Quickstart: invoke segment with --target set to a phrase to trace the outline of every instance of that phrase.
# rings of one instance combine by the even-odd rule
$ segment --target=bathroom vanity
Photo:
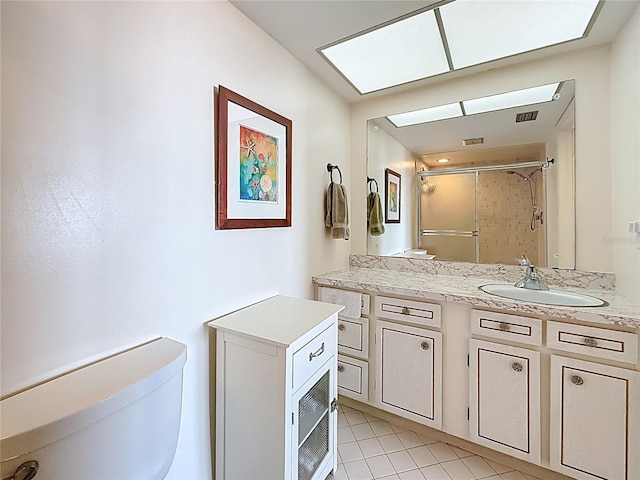
[[[489,283],[513,284],[525,272],[522,268],[369,256],[351,256],[349,268],[313,277],[319,296],[324,288],[361,292],[364,304],[361,320],[338,318],[338,390],[342,396],[443,432],[452,443],[461,438],[464,449],[475,444],[578,479],[634,480],[640,478],[640,380],[638,349],[640,307],[615,293],[613,275],[541,269],[542,277],[552,288],[572,290],[600,298],[608,304],[600,307],[551,306],[507,299],[485,293],[478,288]],[[369,346],[366,354],[352,345]]]
[[[215,479],[275,479],[324,480],[336,467],[337,392],[336,383],[337,314],[343,306],[284,296],[276,296],[216,319],[208,324],[215,332],[215,419]]]

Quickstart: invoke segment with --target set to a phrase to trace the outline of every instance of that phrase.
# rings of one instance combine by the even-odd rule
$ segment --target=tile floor
[[[341,405],[338,417],[338,469],[334,476],[330,475],[327,480],[367,480],[376,479],[399,480],[534,480],[538,479],[453,446],[430,438],[345,406]]]

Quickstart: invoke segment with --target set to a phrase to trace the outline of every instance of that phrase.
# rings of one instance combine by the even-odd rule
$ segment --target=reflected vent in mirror
[[[484,137],[479,137],[477,138],[464,139],[462,140],[462,144],[463,146],[476,145],[483,144],[484,142]]]
[[[529,112],[525,112],[516,114],[516,123],[536,120],[538,112],[539,111],[531,111]]]

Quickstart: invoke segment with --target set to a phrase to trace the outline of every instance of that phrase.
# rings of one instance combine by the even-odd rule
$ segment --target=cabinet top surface
[[[482,285],[501,282],[490,279],[396,271],[378,268],[348,267],[343,269],[312,277],[315,284],[361,290],[377,293],[399,295],[437,301],[464,303],[478,307],[551,317],[604,324],[617,324],[640,329],[640,307],[619,294],[609,291],[592,291],[584,289],[575,289],[575,291],[596,296],[606,301],[610,305],[599,307],[570,307],[546,305],[513,300],[488,294],[477,288]]]
[[[246,335],[257,339],[266,340],[287,347],[320,325],[333,315],[342,310],[343,306],[311,300],[278,295],[228,314],[208,323],[211,328]]]

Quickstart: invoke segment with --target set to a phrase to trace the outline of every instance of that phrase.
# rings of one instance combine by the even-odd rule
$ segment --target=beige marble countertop
[[[610,305],[598,307],[576,307],[556,306],[518,301],[491,295],[479,290],[479,286],[494,283],[509,283],[495,278],[477,278],[449,275],[409,272],[377,268],[351,266],[343,269],[315,276],[311,279],[318,285],[331,286],[418,298],[436,301],[466,303],[472,306],[562,319],[566,319],[612,325],[620,325],[640,329],[640,306],[611,290],[594,290],[582,288],[563,288],[560,290],[573,291],[597,297],[605,301]]]

